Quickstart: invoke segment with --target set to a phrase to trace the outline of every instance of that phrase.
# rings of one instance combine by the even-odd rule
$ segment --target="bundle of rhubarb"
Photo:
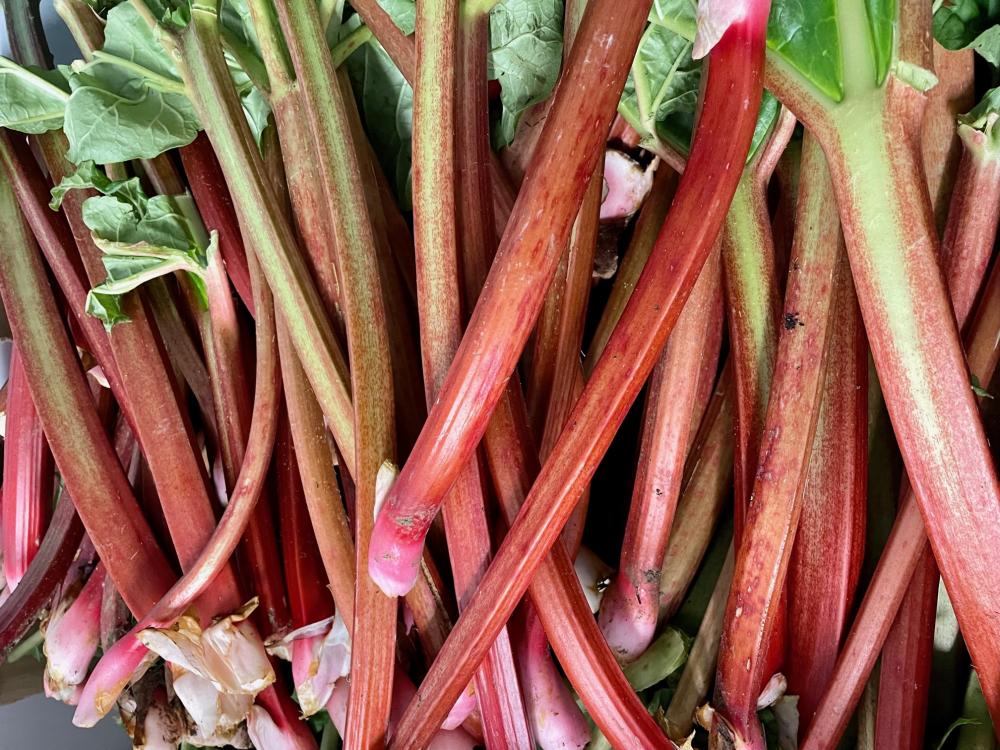
[[[1000,200],[1000,7],[994,0],[205,0],[55,0],[59,20],[80,51],[74,60],[52,60],[37,0],[3,0],[10,56],[0,60],[0,296],[9,327],[3,344],[0,663],[40,659],[46,695],[74,706],[79,727],[116,715],[136,747],[335,748],[721,748],[995,748],[1000,717],[1000,489],[988,437],[1000,424],[990,393],[1000,352],[1000,263],[994,255]]]

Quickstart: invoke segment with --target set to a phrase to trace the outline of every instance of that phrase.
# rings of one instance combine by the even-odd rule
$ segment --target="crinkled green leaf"
[[[969,48],[973,49],[995,66],[1000,64],[1000,0],[947,0],[935,9],[933,20],[933,33],[938,42],[947,49],[954,50]]]
[[[26,133],[37,134],[62,127],[64,115],[69,97],[69,86],[61,71],[48,71],[30,66],[23,67],[5,58],[0,57],[0,126]]]
[[[879,85],[884,81],[892,62],[897,6],[896,0],[865,0],[866,10],[872,41],[876,72],[876,80]]]
[[[121,4],[109,11],[102,52],[112,56],[84,66],[69,80],[73,90],[67,105],[64,127],[70,146],[67,156],[76,163],[91,160],[99,164],[122,162],[138,158],[152,158],[170,149],[188,144],[196,137],[200,125],[171,60],[145,22],[131,4]]]
[[[192,0],[144,0],[153,14],[165,28],[176,29],[182,29],[188,24],[191,18]]]
[[[378,0],[378,3],[382,8],[391,18],[396,25],[404,34],[409,35],[414,33],[416,9],[414,0]]]
[[[502,111],[493,136],[494,144],[498,147],[509,145],[514,137],[518,121],[525,110],[548,97],[556,84],[561,66],[563,45],[563,0],[503,0],[490,11],[490,26],[489,77],[500,82]]]
[[[807,79],[820,91],[835,101],[843,99],[843,64],[840,52],[840,37],[836,19],[836,0],[781,0],[772,4],[767,36],[767,46],[791,67]]]
[[[103,194],[118,196],[126,202],[140,210],[144,210],[147,199],[138,178],[131,178],[127,180],[113,181],[107,177],[103,170],[92,161],[87,161],[80,164],[74,173],[65,177],[51,190],[52,198],[49,206],[54,210],[58,210],[66,193],[74,189],[94,189]]]
[[[60,202],[67,191],[73,189],[94,189],[104,194],[88,198],[83,204],[82,216],[96,244],[103,252],[102,260],[107,274],[105,281],[93,289],[88,297],[87,310],[110,327],[124,319],[116,296],[128,293],[150,279],[180,271],[189,272],[195,279],[207,268],[208,258],[218,244],[216,232],[207,237],[197,215],[189,212],[189,196],[146,196],[137,178],[113,182],[91,162],[83,164],[74,175],[66,178],[53,190],[54,203]],[[203,285],[198,285],[200,293],[204,294]]]
[[[410,188],[413,91],[379,43],[373,39],[348,58],[347,67],[364,125],[383,170],[392,182],[401,205],[407,211],[411,205],[411,189]],[[343,35],[351,32],[358,24],[344,23]]]
[[[124,3],[112,9],[108,14],[105,29],[105,40],[101,51],[129,61],[160,75],[180,81],[180,77],[167,52],[157,40],[156,34],[131,3]]]
[[[651,23],[644,32],[620,100],[619,112],[646,141],[662,140],[681,152],[687,152],[690,143],[701,74],[701,63],[691,59],[691,43],[668,26],[658,23]]]
[[[686,662],[691,640],[680,631],[674,628],[667,628],[646,650],[640,657],[624,668],[625,677],[636,691],[645,690],[661,682],[680,668]]]
[[[90,84],[76,88],[70,98],[64,127],[70,146],[67,157],[75,163],[90,160],[103,164],[123,162],[141,158],[152,158],[168,150],[191,143],[199,132],[200,124],[188,99],[181,94],[166,94],[152,88],[141,81],[132,81],[116,93]]]

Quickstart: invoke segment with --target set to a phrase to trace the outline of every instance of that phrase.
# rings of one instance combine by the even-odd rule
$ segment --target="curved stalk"
[[[100,556],[131,610],[141,615],[149,610],[174,577],[135,501],[134,496],[100,422],[75,353],[68,340],[37,249],[17,205],[10,183],[0,180],[0,211],[8,240],[0,244],[0,293],[19,347],[33,400],[63,481]]]
[[[721,285],[718,256],[714,255],[707,262],[650,378],[645,411],[639,462],[618,571],[605,593],[600,609],[600,625],[611,647],[621,661],[628,662],[642,654],[654,637],[660,606],[660,574],[678,500],[700,384],[703,358],[716,359],[717,355],[705,350]]]
[[[418,300],[426,402],[433,405],[461,338],[462,323],[456,217],[455,126],[456,105],[455,96],[456,40],[460,9],[454,0],[427,0],[417,11],[416,77],[414,89],[413,182],[414,226]],[[490,562],[491,544],[483,486],[477,461],[473,460],[464,468],[446,498],[443,513],[459,611],[463,610]],[[500,747],[518,747],[532,744],[523,705],[509,635],[504,627],[476,675],[476,694],[488,743]]]

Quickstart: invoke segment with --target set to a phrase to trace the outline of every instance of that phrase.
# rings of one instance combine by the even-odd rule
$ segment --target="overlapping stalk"
[[[174,577],[135,501],[132,491],[104,432],[75,353],[65,332],[35,244],[21,215],[10,184],[4,181],[0,187],[0,212],[8,235],[0,250],[0,292],[18,344],[34,403],[59,471],[93,543],[119,591],[133,612],[141,614],[150,609]]]
[[[830,196],[830,179],[819,145],[807,136],[803,147],[796,238],[792,254],[782,328],[757,471],[743,537],[739,541],[719,657],[712,732],[720,746],[764,747],[764,738],[756,716],[759,695],[772,674],[772,629],[780,614],[783,588],[802,505],[802,489],[819,409],[821,386],[826,364],[833,298],[850,300],[850,281],[840,241],[839,225]]]
[[[469,459],[525,343],[592,172],[603,149],[603,143],[647,9],[643,1],[624,4],[598,2],[591,6],[584,20],[538,148],[540,157],[522,188],[490,274],[437,401],[377,520],[369,566],[370,574],[386,592],[405,593],[414,583],[425,535],[446,491]],[[588,76],[600,77],[604,84],[596,91],[585,85]],[[564,156],[571,147],[576,158],[568,160]],[[538,214],[539,206],[545,206],[544,217]],[[586,78],[577,74],[587,67]],[[580,122],[589,123],[581,132]],[[605,44],[613,36],[615,45]]]
[[[433,405],[461,338],[462,324],[458,242],[455,206],[457,196],[455,161],[456,99],[455,69],[459,8],[453,0],[427,0],[417,11],[417,64],[414,90],[413,179],[414,229],[417,286],[426,401]],[[459,611],[464,609],[488,565],[492,553],[482,476],[475,458],[461,472],[444,502],[444,521]],[[520,747],[532,744],[509,637],[504,627],[476,675],[476,692],[487,742],[498,747]]]
[[[3,465],[2,531],[3,575],[8,589],[15,590],[27,571],[41,544],[48,518],[54,489],[54,465],[32,397],[16,343],[12,351],[8,381]]]
[[[570,422],[572,428],[564,432],[534,486],[476,594],[420,688],[417,697],[401,723],[399,748],[419,744],[430,720],[459,693],[460,685],[511,611],[570,514],[574,503],[649,371],[717,237],[749,145],[759,99],[766,3],[747,6],[747,17],[731,26],[712,52],[713,72],[709,77],[701,122],[696,132],[689,168],[651,259],[598,366],[573,411]],[[731,165],[729,170],[701,170],[702,160],[718,157],[721,148],[729,155],[716,163]],[[586,49],[588,23],[603,5],[596,3],[583,23],[576,50]],[[702,222],[688,222],[689,212],[698,210]],[[640,338],[635,334],[639,318],[647,323]],[[503,266],[503,244],[493,273]],[[729,110],[735,99],[748,105]],[[733,97],[733,89],[744,91],[745,97]],[[704,207],[713,208],[707,216]]]

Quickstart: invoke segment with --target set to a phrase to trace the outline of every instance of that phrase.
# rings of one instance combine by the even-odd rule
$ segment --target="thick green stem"
[[[375,478],[381,464],[394,456],[394,409],[388,338],[373,232],[349,121],[316,7],[312,4],[279,0],[276,5],[311,133],[320,182],[335,240],[335,256],[346,324],[355,411],[355,471],[358,568],[351,684],[346,740],[349,745],[360,749],[384,743],[390,705],[393,669],[396,603],[380,592],[364,571],[375,506]]]
[[[210,6],[200,5],[192,12],[192,19],[180,40],[179,66],[195,107],[213,145],[230,188],[244,237],[252,238],[277,306],[289,326],[289,333],[350,471],[354,468],[354,426],[347,365],[283,213],[247,125],[231,82],[218,40],[218,17]]]

